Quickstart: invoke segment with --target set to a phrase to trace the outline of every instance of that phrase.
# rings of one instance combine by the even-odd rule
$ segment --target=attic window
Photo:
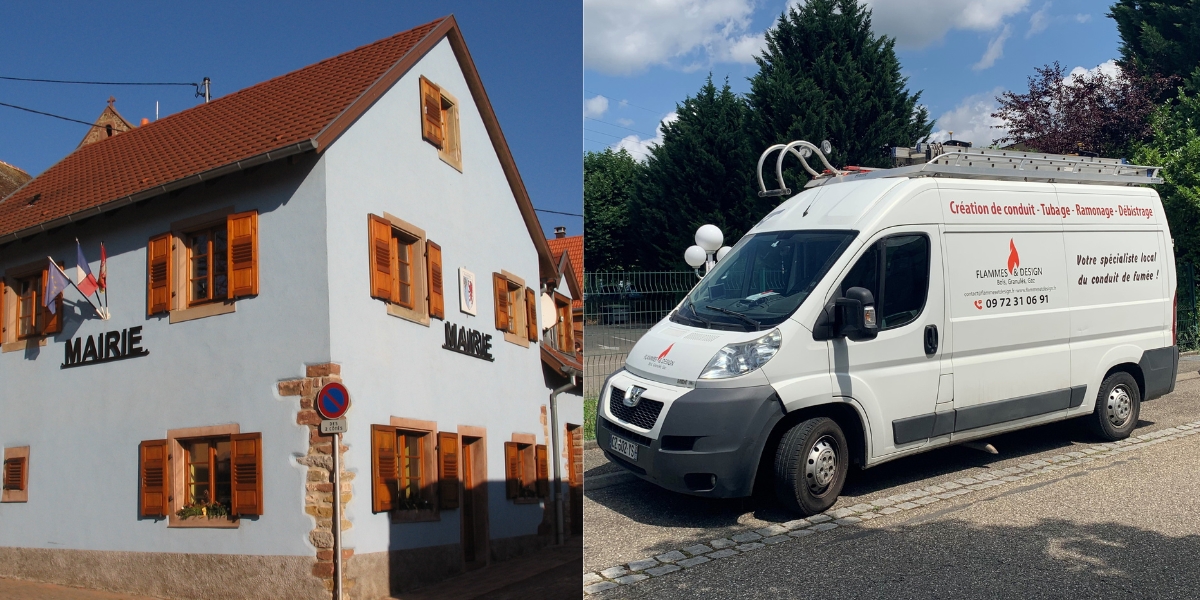
[[[422,124],[422,137],[438,149],[439,158],[460,172],[462,171],[458,100],[438,86],[422,76],[420,80]]]
[[[111,124],[107,124],[105,127],[107,135],[107,137],[112,137],[113,133],[113,128]]]

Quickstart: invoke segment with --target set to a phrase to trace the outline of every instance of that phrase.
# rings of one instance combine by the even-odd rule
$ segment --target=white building
[[[0,575],[165,597],[329,598],[333,582],[331,436],[320,435],[312,402],[320,385],[340,380],[352,395],[342,455],[343,572],[348,597],[373,598],[416,587],[550,544],[557,524],[547,482],[553,475],[550,392],[568,381],[572,358],[545,346],[538,299],[563,281],[457,25],[450,16],[78,149],[0,203],[3,413],[0,432],[7,467],[0,513]],[[71,288],[54,316],[41,308],[49,257],[73,269],[77,238],[98,273],[100,242],[106,246],[109,319],[105,320]],[[584,415],[577,395],[559,399],[560,468],[564,482],[577,475],[571,453]]]

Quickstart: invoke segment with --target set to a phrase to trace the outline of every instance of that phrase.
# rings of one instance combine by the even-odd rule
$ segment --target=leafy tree
[[[890,166],[884,147],[911,145],[930,134],[933,125],[925,108],[919,105],[920,92],[909,94],[894,48],[894,38],[874,35],[871,30],[871,12],[854,0],[809,0],[788,10],[766,33],[766,50],[756,60],[760,70],[752,79],[748,102],[752,109],[755,147],[760,152],[771,145],[802,139],[818,144],[828,139],[833,147],[832,165]],[[796,167],[790,168],[789,187],[795,189],[808,178]]]
[[[997,140],[997,144],[1016,144],[1042,152],[1066,154],[1082,150],[1109,157],[1128,156],[1135,143],[1143,141],[1150,135],[1150,116],[1155,108],[1153,96],[1163,85],[1160,78],[1144,78],[1128,77],[1125,70],[1115,78],[1098,71],[1068,76],[1064,67],[1057,62],[1035,69],[1036,75],[1028,78],[1029,92],[1020,94],[1009,90],[997,98],[999,109],[991,116],[1003,119],[1009,134]]]
[[[1194,90],[1200,82],[1200,73],[1195,72],[1200,65],[1200,45],[1195,43],[1200,31],[1200,3],[1195,0],[1116,0],[1108,14],[1116,23],[1121,40],[1120,48],[1122,68],[1146,74],[1173,77],[1189,82],[1189,87]]]
[[[1157,187],[1164,205],[1175,244],[1175,254],[1178,262],[1200,263],[1200,96],[1181,92],[1177,98],[1166,103],[1155,111],[1150,121],[1153,136],[1150,142],[1139,147],[1132,159],[1137,164],[1161,166],[1160,175],[1166,182]]]
[[[636,183],[644,167],[626,151],[607,149],[602,152],[586,152],[584,158],[584,190],[585,266],[588,271],[608,271],[628,269],[634,265],[631,251],[629,225],[629,208],[636,192]]]
[[[647,270],[688,269],[683,259],[683,251],[693,244],[695,231],[700,225],[711,223],[720,227],[730,244],[739,238],[763,216],[773,203],[760,202],[756,195],[755,170],[758,153],[753,150],[746,132],[748,106],[743,99],[731,91],[728,81],[718,90],[710,75],[698,93],[677,105],[677,120],[663,125],[663,142],[651,148],[645,167],[645,177],[634,202],[633,223],[638,232],[636,245],[640,265]]]

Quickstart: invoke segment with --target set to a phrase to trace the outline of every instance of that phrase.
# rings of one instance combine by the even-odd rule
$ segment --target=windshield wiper
[[[707,305],[706,304],[705,309],[713,310],[734,316],[755,327],[756,331],[761,330],[761,324],[757,321],[741,313],[724,308]]]
[[[711,329],[711,322],[703,318],[696,310],[694,306],[694,302],[689,297],[688,305],[695,318],[693,321],[698,321],[701,323],[707,328]]]

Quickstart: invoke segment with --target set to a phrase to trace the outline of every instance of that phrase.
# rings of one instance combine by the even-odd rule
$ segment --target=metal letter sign
[[[341,384],[334,382],[324,386],[317,395],[316,409],[323,418],[331,420],[338,419],[344,415],[350,406],[350,395],[346,388]]]

